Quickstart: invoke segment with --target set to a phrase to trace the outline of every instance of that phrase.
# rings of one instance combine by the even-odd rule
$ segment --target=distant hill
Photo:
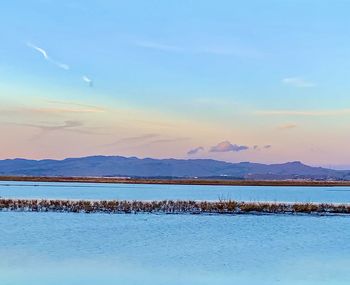
[[[282,180],[289,179],[337,180],[350,180],[350,171],[344,170],[335,170],[318,167],[314,167],[308,166],[299,162],[289,162],[281,164],[263,164],[246,162],[236,163],[232,163],[207,159],[153,159],[149,158],[141,159],[134,157],[108,156],[89,156],[91,157],[73,158],[69,158],[62,160],[37,160],[15,159],[0,160],[0,175],[5,176],[73,176],[126,177],[191,178],[195,177],[204,178],[239,179],[258,179],[262,180],[273,179],[278,179]]]

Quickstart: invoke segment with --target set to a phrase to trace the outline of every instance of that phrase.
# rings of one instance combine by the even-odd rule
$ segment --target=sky
[[[0,3],[0,159],[20,157],[33,159],[77,157],[91,155],[114,155],[161,158],[209,158],[234,162],[247,161],[266,163],[280,163],[290,161],[301,161],[308,164],[340,168],[350,166],[350,83],[349,79],[350,69],[350,1],[294,0],[247,0],[243,1],[221,0],[214,1],[204,0],[149,1],[65,0],[13,0]]]

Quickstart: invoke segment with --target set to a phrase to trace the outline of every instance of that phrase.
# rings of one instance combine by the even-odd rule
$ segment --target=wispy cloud
[[[181,137],[177,138],[171,138],[167,139],[169,138],[154,140],[149,143],[149,144],[153,144],[166,143],[170,143],[182,141],[189,140],[189,138],[185,137]]]
[[[138,136],[128,137],[123,138],[119,139],[118,140],[111,143],[105,144],[101,146],[105,147],[111,147],[119,145],[128,144],[138,143],[142,143],[151,139],[153,139],[160,136],[160,135],[152,133],[148,134],[146,134]]]
[[[11,117],[16,116],[59,116],[73,114],[85,114],[102,113],[106,110],[90,107],[92,108],[86,107],[76,107],[71,107],[62,108],[58,107],[40,107],[36,108],[30,107],[4,108],[0,108],[0,116],[7,116]]]
[[[139,47],[150,49],[158,50],[162,51],[179,52],[185,51],[183,48],[176,46],[164,44],[148,41],[140,41],[135,43]]]
[[[69,65],[62,63],[51,58],[48,54],[46,50],[33,44],[29,42],[27,42],[27,46],[32,49],[40,53],[44,58],[44,59],[60,68],[65,70],[69,70],[70,69]]]
[[[255,145],[251,148],[256,151],[260,151],[265,149],[269,149],[272,148],[272,145],[268,144],[269,145],[258,146],[260,145]]]
[[[223,141],[214,146],[210,148],[210,152],[230,152],[230,151],[234,152],[238,152],[248,150],[249,148],[248,146],[233,144],[232,144],[228,141]]]
[[[27,42],[26,44],[28,47],[41,54],[45,60],[49,62],[62,69],[66,70],[70,70],[70,66],[69,65],[58,61],[53,59],[49,56],[47,51],[43,48],[33,44],[31,42]],[[81,79],[86,83],[87,83],[89,87],[93,87],[93,81],[90,77],[86,75],[82,75]]]
[[[87,76],[85,75],[83,75],[82,78],[83,81],[85,82],[90,86],[88,87],[93,87],[93,80]]]
[[[98,106],[93,105],[85,104],[69,101],[50,100],[45,100],[45,102],[56,105],[63,105],[72,107],[76,107],[72,109],[77,109],[82,111],[83,112],[95,112],[97,113],[102,112],[106,112],[107,110],[106,108]]]
[[[246,58],[244,57],[251,58],[260,58],[262,55],[262,53],[258,51],[251,48],[246,47],[242,47],[237,45],[235,46],[231,46],[227,47],[223,46],[216,46],[200,47],[194,50],[194,52],[208,54],[223,56],[232,56]]]
[[[151,134],[146,134],[138,136],[123,138],[119,140],[119,143],[122,143],[139,142],[143,140],[147,140],[152,139],[156,137],[159,137],[159,134],[149,133]]]
[[[188,155],[194,155],[202,151],[204,151],[204,148],[202,146],[198,146],[200,147],[197,147],[188,151],[187,154]]]
[[[238,45],[234,45],[228,46],[222,45],[198,46],[182,46],[178,45],[166,44],[154,41],[138,41],[134,44],[137,46],[143,48],[155,50],[166,52],[186,53],[199,54],[208,54],[224,56],[250,57],[261,57],[261,53],[253,49],[246,47],[242,47]]]
[[[296,124],[288,123],[289,124],[285,124],[278,126],[278,129],[283,130],[287,130],[296,128],[297,126]]]
[[[65,121],[63,124],[59,125],[52,126],[48,125],[42,125],[28,124],[27,126],[38,128],[44,131],[56,131],[61,130],[70,129],[83,126],[83,123],[79,121]]]
[[[64,69],[65,70],[69,70],[70,68],[70,66],[66,64],[51,60],[51,62],[60,68]]]
[[[101,109],[90,108],[36,108],[38,109],[33,108],[31,109],[27,109],[27,111],[38,113],[101,113],[105,111]]]
[[[278,116],[333,116],[346,115],[350,115],[350,109],[336,109],[334,110],[263,110],[255,112],[257,115]]]
[[[0,108],[0,115],[17,115],[15,116],[24,115],[31,115],[38,116],[43,115],[47,116],[52,115],[77,114],[82,113],[80,114],[89,113],[103,113],[107,111],[107,109],[100,107],[86,104],[82,104],[74,102],[64,101],[48,100],[44,100],[44,106],[32,107],[25,107],[27,106],[20,107],[16,107]]]
[[[28,42],[27,45],[29,47],[37,51],[42,54],[45,59],[48,60],[49,60],[49,57],[46,51],[43,49],[32,44]]]
[[[63,131],[76,133],[83,134],[100,134],[95,132],[94,132],[86,128],[83,128],[84,124],[80,121],[66,120],[68,121],[65,121],[61,124],[57,124],[53,125],[49,123],[35,124],[34,122],[33,124],[29,123],[7,123],[9,124],[24,127],[35,128],[40,130],[41,132],[37,135],[33,137],[33,139],[37,139],[41,137],[50,133],[55,132]]]
[[[310,81],[304,79],[300,77],[289,77],[282,79],[282,83],[288,85],[300,88],[306,88],[315,87],[316,85],[316,84]]]

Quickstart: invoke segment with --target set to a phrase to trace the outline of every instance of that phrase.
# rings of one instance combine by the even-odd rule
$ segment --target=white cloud
[[[49,62],[62,69],[66,70],[70,70],[70,66],[68,64],[62,63],[53,59],[49,56],[47,51],[44,49],[29,42],[25,43],[28,47],[41,54],[45,60]],[[83,74],[82,79],[83,81],[87,83],[90,87],[93,87],[93,80],[87,76]]]
[[[65,70],[69,70],[70,68],[70,66],[66,64],[51,60],[51,62],[57,66],[58,67]]]
[[[69,65],[62,63],[52,59],[48,54],[47,51],[42,48],[35,45],[29,42],[27,42],[27,46],[32,49],[40,53],[44,58],[44,59],[60,68],[65,70],[69,70],[70,69]]]
[[[300,88],[304,88],[315,87],[316,85],[316,84],[310,81],[308,81],[300,77],[290,77],[282,79],[282,83],[284,83],[284,84]]]
[[[32,44],[28,42],[27,45],[29,47],[37,51],[42,54],[45,59],[48,60],[49,58],[47,52],[43,49]]]
[[[248,146],[233,144],[232,144],[228,141],[223,141],[214,146],[210,148],[210,152],[230,152],[230,151],[234,152],[238,152],[248,150],[249,148]]]
[[[83,75],[82,78],[83,81],[87,83],[90,87],[93,87],[93,83],[92,79],[88,77],[85,75]]]

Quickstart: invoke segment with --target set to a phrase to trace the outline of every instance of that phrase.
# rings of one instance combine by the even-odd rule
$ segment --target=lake
[[[5,198],[28,198],[63,199],[84,199],[99,200],[104,199],[109,200],[113,199],[130,200],[164,200],[168,199],[177,200],[208,200],[229,199],[244,201],[267,201],[290,202],[317,202],[350,203],[350,187],[301,187],[257,186],[214,186],[192,185],[162,185],[140,184],[69,183],[20,182],[0,182],[0,197]]]
[[[0,217],[0,285],[94,285],[98,284],[127,285],[188,285],[226,284],[255,285],[269,285],[280,284],[289,285],[350,284],[350,216],[316,216],[270,215],[266,216],[244,215],[223,216],[213,215],[101,214],[44,213],[1,212]],[[175,199],[216,200],[220,197],[243,200],[338,202],[349,202],[350,188],[342,187],[327,188],[301,187],[257,187],[149,185],[93,184],[1,182],[0,196],[10,198],[134,199],[150,200]]]
[[[350,280],[350,219],[345,217],[283,216],[255,216],[251,215],[235,216],[154,215],[148,214],[130,215],[42,213],[17,213],[5,212],[0,214],[1,237],[0,242],[0,285],[49,285],[140,284],[146,285],[179,284],[294,284],[333,284],[349,284]]]

